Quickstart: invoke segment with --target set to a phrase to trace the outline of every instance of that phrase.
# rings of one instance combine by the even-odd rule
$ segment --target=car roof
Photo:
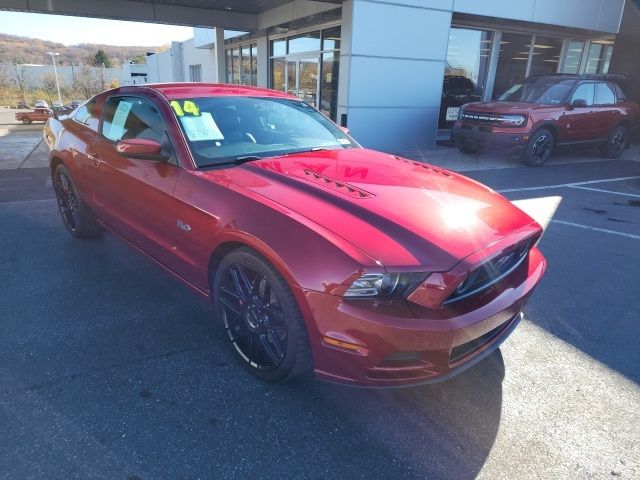
[[[227,84],[180,82],[174,82],[172,83],[163,83],[149,84],[127,87],[121,87],[118,93],[130,93],[141,92],[151,89],[160,93],[169,100],[187,98],[193,98],[219,96],[257,96],[296,99],[298,98],[283,92],[255,87]]]

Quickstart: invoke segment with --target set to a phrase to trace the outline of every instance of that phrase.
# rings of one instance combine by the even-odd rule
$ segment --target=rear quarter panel
[[[49,158],[52,169],[60,161],[69,170],[82,198],[85,203],[93,204],[92,191],[87,178],[86,157],[87,147],[96,141],[98,133],[68,117],[63,120],[51,118],[47,121],[43,134],[46,142],[50,149]]]

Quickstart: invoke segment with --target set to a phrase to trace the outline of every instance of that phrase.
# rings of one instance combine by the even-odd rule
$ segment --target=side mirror
[[[588,107],[587,101],[584,99],[576,99],[571,102],[571,107],[574,108],[584,108]]]
[[[168,157],[162,153],[162,147],[160,143],[154,140],[148,139],[127,139],[118,141],[116,145],[116,150],[120,155],[131,158],[154,160],[166,160]]]
[[[347,127],[343,126],[338,126],[341,131],[346,134],[349,134],[349,129]]]

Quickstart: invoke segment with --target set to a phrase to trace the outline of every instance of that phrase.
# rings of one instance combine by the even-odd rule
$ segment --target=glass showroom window
[[[226,49],[225,60],[226,78],[228,83],[257,86],[257,44],[253,43],[240,46],[234,46]]]
[[[604,41],[600,42],[591,42],[588,51],[584,74],[593,74],[608,73],[609,65],[613,49],[613,42],[609,41]]]
[[[532,36],[519,34],[503,33],[501,41],[492,98],[496,99],[509,89],[515,82],[525,77],[526,75],[532,39]]]
[[[562,70],[563,73],[576,74],[580,73],[581,62],[582,64],[583,53],[585,45],[585,41],[581,40],[571,40],[568,45],[568,46],[564,63]]]
[[[451,128],[457,116],[458,110],[461,105],[468,102],[481,101],[485,92],[488,69],[493,37],[493,32],[458,28],[451,28],[449,39],[439,122],[439,129]]]
[[[529,75],[539,75],[554,74],[558,72],[560,57],[562,52],[563,40],[558,38],[535,36],[535,41],[531,55],[532,55]]]
[[[288,36],[271,40],[270,45],[270,87],[277,90],[285,91],[302,99],[315,107],[335,121],[337,114],[337,94],[339,67],[339,54],[341,35],[341,26],[335,26]]]

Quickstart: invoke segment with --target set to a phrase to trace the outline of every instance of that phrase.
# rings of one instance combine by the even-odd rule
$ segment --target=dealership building
[[[637,15],[637,3],[632,0],[315,0],[91,0],[80,2],[65,0],[47,1],[9,0],[1,3],[4,9],[189,25],[196,27],[193,40],[172,45],[167,56],[148,60],[148,79],[214,81],[261,86],[286,91],[309,102],[343,126],[347,126],[361,145],[396,153],[410,153],[434,147],[438,138],[447,138],[461,93],[486,101],[497,98],[517,80],[528,75],[557,73],[607,73],[614,63],[623,15]],[[628,55],[636,55],[632,47]]]

